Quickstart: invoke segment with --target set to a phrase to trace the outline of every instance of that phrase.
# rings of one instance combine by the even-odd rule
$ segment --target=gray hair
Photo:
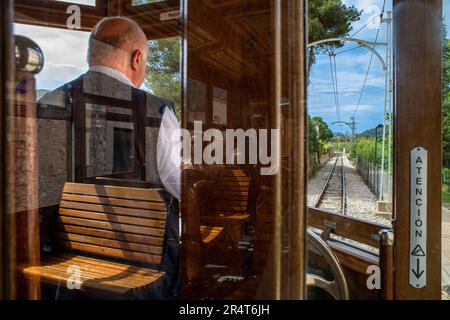
[[[116,59],[127,58],[131,53],[132,44],[136,43],[135,39],[142,39],[143,43],[147,40],[145,34],[139,25],[133,20],[126,17],[117,16],[115,17],[108,17],[104,18],[97,23],[90,34],[87,59],[88,64],[90,65],[102,59]],[[102,30],[104,26],[115,21],[119,21],[128,22],[127,26],[118,32],[108,36],[104,36],[99,39],[95,38],[98,36],[99,30]]]

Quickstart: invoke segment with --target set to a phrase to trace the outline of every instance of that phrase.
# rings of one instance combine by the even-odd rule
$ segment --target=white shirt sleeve
[[[158,171],[162,182],[167,191],[178,200],[180,199],[181,189],[181,165],[182,161],[181,150],[181,143],[180,126],[175,114],[170,108],[166,107],[163,115],[158,137],[157,148],[157,161]]]

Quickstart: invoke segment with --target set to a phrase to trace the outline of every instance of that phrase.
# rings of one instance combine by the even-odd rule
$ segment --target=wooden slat
[[[202,241],[206,244],[208,244],[216,239],[222,232],[224,228],[223,227],[205,226],[200,226],[200,230],[202,238]]]
[[[345,244],[334,241],[327,241],[328,245],[336,255],[338,257],[339,263],[346,267],[366,275],[367,273],[367,268],[372,265],[378,265],[379,263],[378,257],[375,255],[353,247],[349,246]]]
[[[98,221],[77,218],[64,216],[60,216],[59,219],[65,224],[75,225],[84,227],[88,227],[100,229],[111,230],[150,236],[164,236],[164,230],[139,226],[119,224],[118,223]]]
[[[246,171],[238,169],[233,169],[229,170],[225,170],[221,172],[221,176],[225,176],[240,177],[248,177],[249,175]]]
[[[79,267],[83,273],[89,274],[98,278],[114,277],[118,279],[120,278],[125,280],[127,284],[134,284],[138,286],[146,285],[144,283],[150,283],[159,279],[164,273],[156,270],[141,268],[135,268],[127,266],[117,268],[116,263],[103,261],[101,260],[85,258],[85,259],[72,258],[68,259],[60,256],[45,256],[43,258],[41,266],[56,266],[63,270],[67,270],[68,267],[75,265]],[[81,255],[77,257],[83,258]]]
[[[165,273],[150,269],[133,267],[112,262],[107,262],[100,260],[79,256],[72,256],[67,259],[63,257],[44,257],[41,266],[36,266],[24,269],[24,273],[29,276],[38,276],[43,282],[56,283],[67,281],[68,274],[67,271],[69,266],[78,266],[81,271],[80,277],[83,282],[81,290],[91,289],[95,289],[103,291],[111,291],[117,294],[126,294],[130,289],[141,288],[147,286],[164,277]]]
[[[237,213],[232,215],[218,214],[217,216],[213,217],[205,217],[204,219],[212,218],[213,219],[231,221],[240,221],[240,222],[248,220],[250,216],[249,214],[243,214]]]
[[[107,214],[96,212],[85,211],[68,209],[60,208],[60,216],[68,216],[101,221],[120,223],[132,225],[149,227],[158,228],[165,228],[165,220],[155,220],[139,218],[132,217],[112,214]]]
[[[107,282],[111,282],[118,286],[120,286],[131,289],[137,288],[145,286],[149,282],[153,282],[158,279],[154,277],[148,277],[147,282],[143,278],[125,274],[123,275],[114,270],[93,265],[87,265],[76,263],[70,262],[72,263],[53,261],[50,259],[42,263],[41,268],[50,269],[59,272],[63,272],[67,273],[70,267],[76,266],[80,268],[80,275],[89,279],[100,283]]]
[[[221,184],[222,184],[224,188],[237,188],[248,189],[249,185],[249,182],[237,181],[222,181]]]
[[[229,185],[228,185],[223,185],[222,188],[223,192],[237,193],[241,193],[240,194],[248,192],[248,186]]]
[[[246,212],[246,209],[236,208],[230,207],[232,208],[226,208],[222,210],[218,210],[216,213],[219,215],[233,215],[238,213],[242,214]]]
[[[333,222],[336,223],[336,229],[332,232],[335,234],[344,237],[378,248],[378,241],[376,238],[378,235],[380,230],[385,229],[390,227],[383,225],[354,218],[348,216],[344,216],[334,213],[309,207],[308,210],[308,225],[322,230],[326,229],[325,221]]]
[[[224,176],[226,177],[221,177],[221,181],[232,182],[248,182],[251,180],[247,177],[242,177],[228,176]]]
[[[163,237],[152,237],[122,232],[96,229],[85,227],[68,225],[60,226],[61,231],[64,231],[68,233],[72,233],[77,234],[97,237],[101,237],[105,238],[138,243],[157,246],[163,246]]]
[[[133,200],[122,199],[101,197],[96,196],[78,195],[67,193],[63,193],[61,200],[70,201],[75,201],[79,202],[96,204],[105,205],[110,205],[118,207],[123,207],[143,209],[165,212],[167,209],[165,204],[160,202],[153,202]]]
[[[117,271],[115,272],[127,273],[138,274],[142,276],[147,276],[148,272],[164,273],[152,269],[142,268],[132,266],[124,264],[117,262],[111,262],[103,260],[87,257],[79,255],[68,254],[64,254],[64,256],[54,256],[50,259],[57,260],[60,262],[67,261],[69,264],[73,262],[73,263],[82,264],[105,267],[112,269]]]
[[[247,200],[240,200],[235,198],[233,199],[227,199],[226,201],[226,205],[233,206],[243,207],[246,208],[247,206]]]
[[[110,213],[120,215],[131,216],[150,219],[156,219],[160,220],[165,221],[166,216],[165,212],[152,211],[137,209],[118,207],[106,205],[97,205],[93,204],[67,201],[61,201],[60,208],[73,209],[103,213]]]
[[[223,194],[225,198],[230,197],[240,196],[243,198],[247,198],[248,196],[248,189],[244,191],[243,191],[239,189],[231,190],[233,189],[224,189],[223,192]]]
[[[152,254],[147,254],[129,251],[118,249],[103,247],[87,244],[70,241],[62,241],[61,245],[65,247],[70,249],[83,251],[110,257],[112,257],[134,261],[146,263],[150,263],[157,264],[161,263],[161,256],[156,255]]]
[[[160,255],[162,255],[162,246],[153,246],[121,241],[88,236],[69,233],[59,232],[58,234],[58,238],[66,240],[95,245],[102,246],[124,250],[146,253]]]
[[[96,196],[119,198],[123,199],[132,200],[151,201],[164,202],[159,193],[153,189],[145,189],[122,187],[108,186],[102,185],[98,185],[75,183],[71,183],[67,182],[64,187],[64,193],[71,193],[87,195]]]
[[[33,266],[23,270],[24,274],[29,277],[38,277],[41,282],[52,284],[56,284],[63,283],[67,281],[67,272],[65,272],[48,268],[39,266]],[[118,295],[124,295],[131,289],[121,286],[120,286],[113,282],[109,281],[100,282],[92,281],[87,281],[92,279],[85,276],[80,276],[80,281],[82,282],[80,290],[87,291],[92,289],[97,291],[104,292],[111,292]]]

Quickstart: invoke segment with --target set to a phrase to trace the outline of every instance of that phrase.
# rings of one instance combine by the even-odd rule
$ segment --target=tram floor
[[[450,299],[450,209],[443,205],[442,210],[442,282],[444,294],[444,298]]]

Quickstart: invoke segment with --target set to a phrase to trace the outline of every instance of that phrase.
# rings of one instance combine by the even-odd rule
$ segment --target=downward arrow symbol
[[[420,261],[418,258],[417,261],[416,271],[415,269],[412,269],[413,274],[414,274],[417,279],[421,279],[420,278],[424,272],[424,270],[420,271]]]

